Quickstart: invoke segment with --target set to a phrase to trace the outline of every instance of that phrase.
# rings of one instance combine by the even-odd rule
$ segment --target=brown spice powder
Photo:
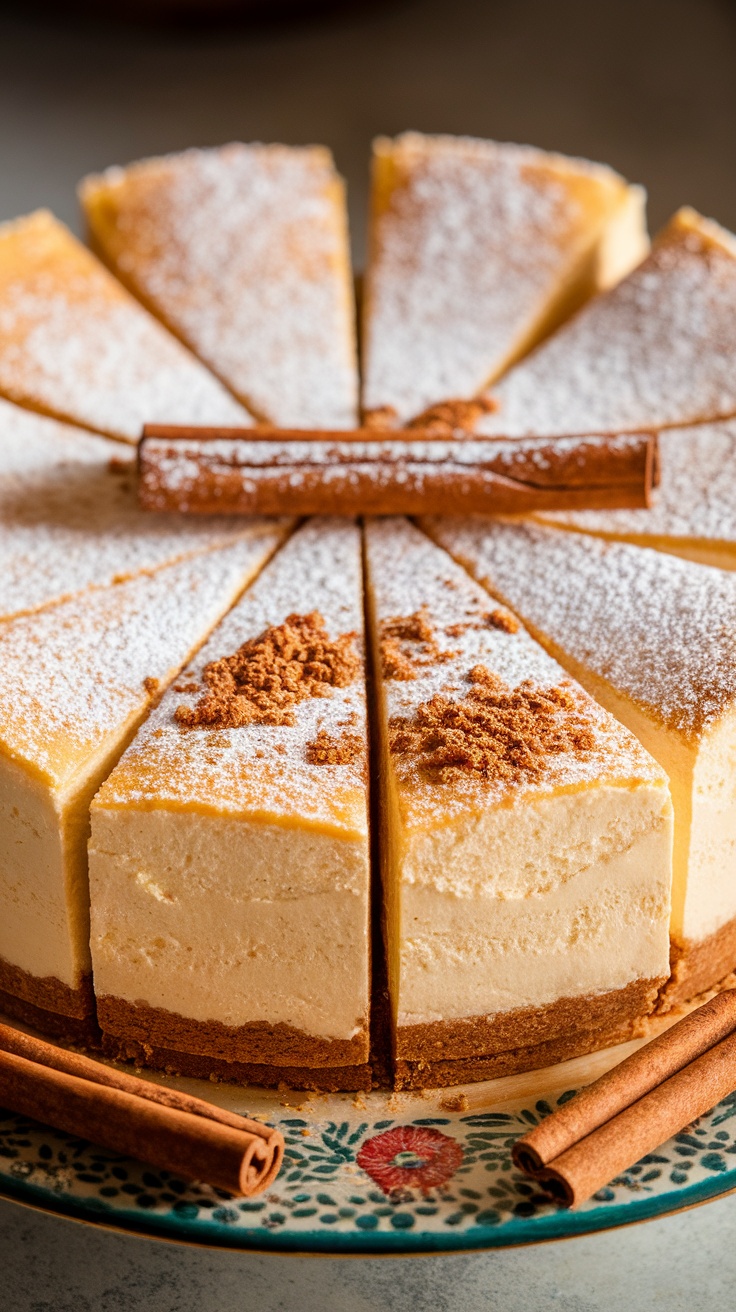
[[[320,729],[314,739],[306,745],[306,758],[308,763],[319,765],[350,764],[363,757],[365,750],[365,741],[361,735],[347,732],[337,736],[330,735],[325,729]]]
[[[406,429],[425,429],[439,436],[451,437],[460,430],[466,433],[472,432],[480,417],[497,409],[497,401],[484,397],[479,397],[470,400],[452,399],[434,404],[406,424]]]
[[[514,634],[518,632],[520,627],[519,621],[509,612],[501,608],[497,608],[490,612],[484,617],[489,625],[510,634]]]
[[[384,678],[406,681],[416,678],[417,669],[437,662],[452,659],[455,653],[440,651],[426,609],[422,608],[411,615],[389,618],[380,623],[380,642],[383,674]],[[406,650],[406,644],[419,647],[424,650]]]
[[[233,728],[251,724],[294,725],[293,705],[309,698],[329,696],[331,688],[348,686],[360,673],[360,659],[355,647],[355,633],[347,633],[331,641],[325,627],[323,617],[316,611],[306,615],[292,614],[280,625],[270,627],[257,637],[247,641],[232,655],[209,663],[202,673],[206,690],[194,708],[182,706],[175,712],[176,721],[184,728],[207,726],[219,728]]]
[[[572,685],[567,682],[544,691],[527,680],[513,691],[483,665],[476,665],[468,675],[472,688],[464,699],[453,701],[440,693],[418,707],[412,718],[393,717],[389,724],[389,742],[393,755],[417,766],[421,774],[432,782],[451,782],[458,772],[514,783],[540,778],[547,756],[570,751],[581,752],[593,749],[595,740],[587,714],[577,698]]]

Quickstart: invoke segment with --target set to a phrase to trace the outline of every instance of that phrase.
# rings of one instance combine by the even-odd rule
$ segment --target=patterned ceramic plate
[[[51,1211],[167,1239],[245,1249],[344,1254],[409,1253],[500,1247],[572,1236],[663,1215],[736,1189],[736,1094],[612,1182],[579,1210],[565,1211],[545,1199],[511,1164],[510,1150],[515,1138],[638,1045],[632,1044],[531,1074],[425,1095],[317,1095],[268,1093],[188,1080],[168,1081],[231,1109],[256,1115],[280,1126],[288,1143],[284,1167],[271,1192],[250,1201],[237,1200],[208,1186],[186,1182],[0,1110],[0,1194]]]

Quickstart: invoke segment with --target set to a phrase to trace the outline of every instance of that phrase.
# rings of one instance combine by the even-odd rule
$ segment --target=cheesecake
[[[162,699],[95,797],[91,812],[90,865],[92,958],[99,1019],[107,1052],[189,1075],[332,1090],[369,1088],[370,906],[366,713],[360,531],[351,520],[311,520],[291,538]]]
[[[668,775],[674,803],[674,869],[671,930],[673,974],[665,1000],[682,1000],[711,987],[736,968],[736,887],[733,876],[736,825],[736,575],[652,550],[532,525],[438,520],[429,525],[434,536],[498,599],[513,608],[543,644],[595,698],[635,734]]]
[[[394,139],[380,138],[374,143],[369,251],[363,318],[363,406],[366,417],[375,423],[404,423],[443,400],[473,397],[491,384],[592,294],[614,283],[647,254],[645,195],[608,167],[531,148],[464,137],[429,136],[410,131]]]
[[[74,1039],[95,1038],[89,939],[89,907],[86,847],[91,799],[165,685],[180,669],[277,545],[277,533],[270,538],[237,543],[158,570],[0,624],[0,1009],[45,1031]]]
[[[505,606],[498,606],[449,556],[406,520],[386,519],[368,524],[366,546],[369,609],[378,702],[385,934],[397,1085],[406,1088],[460,1083],[544,1066],[622,1040],[651,1008],[668,974],[672,809],[666,775],[633,735],[594,701],[528,633]]]
[[[93,246],[112,270],[260,419],[285,427],[350,428],[356,426],[357,376],[353,294],[344,185],[326,148],[234,143],[218,149],[193,150],[110,169],[81,183],[80,194]]]
[[[736,237],[718,225],[688,208],[679,210],[655,239],[650,256],[616,286],[593,299],[490,391],[495,409],[481,418],[477,431],[508,436],[628,432],[709,422],[736,414],[736,376],[732,365],[736,351]]]
[[[651,548],[724,569],[736,569],[736,420],[666,430],[659,435],[660,481],[653,507],[648,509],[554,512],[536,513],[533,519],[553,526],[592,534],[611,541],[621,541]]]
[[[0,395],[23,406],[129,442],[137,442],[144,422],[248,425],[253,419],[224,386],[141,306],[83,245],[48,212],[43,210],[0,226]]]
[[[275,521],[255,518],[193,517],[145,513],[138,505],[135,490],[135,456],[130,447],[17,406],[0,398],[0,621],[69,598],[88,589],[104,587],[186,557],[224,546],[242,537],[273,536]]]

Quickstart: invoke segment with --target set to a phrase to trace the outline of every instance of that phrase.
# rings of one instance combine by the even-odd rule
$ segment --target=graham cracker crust
[[[91,973],[84,974],[78,987],[73,989],[54,976],[38,977],[0,958],[0,991],[2,995],[39,1011],[84,1021],[95,1016],[95,1001]]]
[[[0,1013],[10,1018],[18,1020],[43,1034],[87,1048],[99,1050],[101,1041],[101,1037],[94,1013],[83,1017],[72,1017],[38,1006],[0,988]]]
[[[673,939],[671,943],[670,959],[671,975],[661,991],[658,1008],[665,1011],[675,1004],[686,1001],[712,988],[736,969],[736,918],[733,918],[708,937],[700,941],[688,940],[678,941]]]
[[[100,1026],[104,1033],[123,1047],[131,1045],[140,1052],[157,1051],[200,1058],[212,1069],[212,1062],[249,1067],[310,1070],[314,1068],[346,1068],[367,1065],[369,1061],[368,1020],[359,1033],[350,1040],[327,1040],[306,1034],[282,1023],[252,1022],[234,1028],[215,1021],[201,1022],[143,1003],[134,1004],[111,995],[97,997],[97,1012]]]
[[[501,1013],[397,1027],[395,1052],[398,1067],[404,1063],[412,1067],[426,1064],[434,1069],[449,1063],[463,1062],[469,1066],[486,1062],[500,1054],[537,1051],[555,1042],[564,1044],[576,1039],[581,1033],[614,1032],[652,1011],[665,977],[632,981],[623,988],[600,994],[558,999],[553,1003],[537,1008],[523,1008]],[[463,1076],[461,1081],[488,1078],[485,1074]],[[528,1066],[513,1067],[513,1071],[533,1069]]]
[[[236,1061],[230,1062],[210,1056],[177,1051],[172,1048],[153,1046],[128,1039],[119,1039],[105,1032],[102,1038],[102,1048],[105,1055],[119,1061],[133,1061],[136,1065],[161,1070],[166,1073],[225,1082],[274,1088],[281,1087],[321,1092],[369,1092],[373,1086],[371,1066],[366,1063],[352,1066],[310,1067],[294,1065],[289,1066]]]
[[[416,1089],[450,1087],[543,1068],[626,1041],[636,1036],[636,1018],[610,1027],[591,1030],[582,1030],[534,1045],[512,1049],[492,1055],[450,1060],[420,1061],[396,1060],[394,1089],[401,1091]]]

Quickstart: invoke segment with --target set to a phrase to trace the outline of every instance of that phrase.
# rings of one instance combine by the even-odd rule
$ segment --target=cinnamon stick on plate
[[[736,990],[727,990],[704,1004],[579,1093],[556,1112],[517,1141],[511,1153],[515,1164],[566,1206],[578,1204],[717,1103],[736,1088]]]
[[[556,509],[647,507],[658,477],[656,436],[648,433],[560,438],[506,439],[448,435],[430,427],[386,431],[363,429],[341,432],[263,428],[229,429],[146,425],[139,447],[139,500],[145,509],[213,514],[356,514],[517,513]]]
[[[0,1024],[0,1106],[189,1179],[200,1179],[237,1195],[251,1196],[269,1187],[277,1175],[283,1159],[284,1141],[279,1130],[230,1113],[199,1099],[113,1069],[78,1054],[69,1052]]]

